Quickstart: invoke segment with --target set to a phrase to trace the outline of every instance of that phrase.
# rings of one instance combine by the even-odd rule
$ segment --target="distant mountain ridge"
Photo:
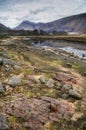
[[[59,31],[74,32],[79,32],[86,33],[86,13],[82,13],[84,14],[80,14],[67,17],[51,22],[47,23],[37,23],[26,21],[24,21],[14,29],[17,30],[22,30],[20,29],[28,30],[32,30],[36,29],[40,30],[39,29],[49,32],[58,31],[59,33]]]
[[[7,27],[2,24],[0,24],[0,33],[4,33],[10,30],[17,30],[15,31],[20,30],[35,30],[35,29],[39,30],[43,30],[43,31],[51,33],[55,31],[58,32],[62,32],[73,33],[71,32],[76,33],[86,33],[86,13],[82,13],[84,14],[80,14],[67,17],[63,18],[60,19],[52,22],[44,23],[37,23],[28,21],[24,21],[18,25],[18,26],[13,29],[11,29]]]
[[[24,21],[16,27],[15,30],[23,30],[23,29],[25,30],[29,30],[40,29],[42,25],[43,27],[44,23],[37,23],[28,21]]]

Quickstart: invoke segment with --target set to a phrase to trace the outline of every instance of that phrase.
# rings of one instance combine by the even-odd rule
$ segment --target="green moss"
[[[10,116],[9,118],[9,122],[13,122],[13,123],[17,122],[17,118],[14,116]]]

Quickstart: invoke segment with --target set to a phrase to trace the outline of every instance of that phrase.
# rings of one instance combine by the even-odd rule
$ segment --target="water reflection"
[[[80,57],[81,58],[86,59],[86,43],[73,42],[60,40],[53,40],[55,41],[51,40],[42,41],[38,40],[32,40],[32,45],[40,47],[49,47],[58,48],[65,51],[70,53],[74,53],[74,55],[76,55]]]

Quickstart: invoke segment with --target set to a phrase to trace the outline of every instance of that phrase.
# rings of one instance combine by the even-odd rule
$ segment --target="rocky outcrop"
[[[72,115],[74,114],[74,110],[71,104],[72,103],[67,102],[66,100],[58,99],[54,99],[49,97],[31,98],[27,98],[21,97],[23,98],[17,98],[17,99],[12,101],[9,105],[5,106],[5,108],[4,108],[8,114],[14,115],[16,117],[21,119],[22,121],[23,126],[26,128],[33,130],[44,130],[44,127],[47,122],[52,121],[59,122],[62,118],[67,120],[71,120]]]

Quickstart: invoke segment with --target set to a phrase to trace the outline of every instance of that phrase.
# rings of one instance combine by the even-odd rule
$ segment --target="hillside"
[[[24,21],[14,29],[18,30],[22,30],[20,29],[28,30],[32,30],[36,29],[40,30],[39,29],[49,32],[55,31],[60,32],[58,31],[63,32],[61,31],[71,32],[86,33],[86,13],[82,13],[84,14],[80,14],[67,17],[51,22],[47,23],[35,23],[27,21]]]
[[[8,31],[10,29],[8,28],[2,24],[0,24],[0,33],[4,33]]]

